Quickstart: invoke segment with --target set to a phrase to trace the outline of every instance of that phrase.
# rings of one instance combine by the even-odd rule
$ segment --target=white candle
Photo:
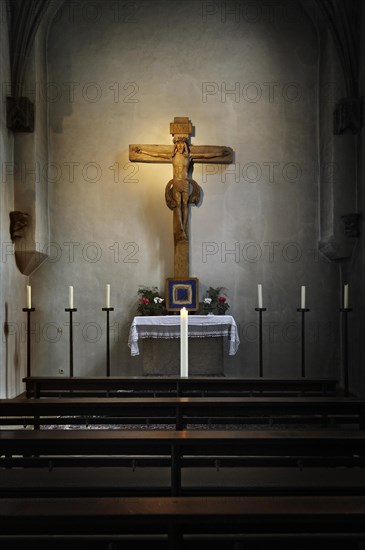
[[[262,290],[262,285],[260,284],[258,284],[258,308],[262,309],[263,307]]]
[[[69,309],[73,309],[73,286],[69,286]]]
[[[301,286],[301,309],[305,309],[306,290],[306,288],[305,286]]]
[[[110,308],[110,284],[106,284],[106,308]]]
[[[188,312],[185,307],[180,310],[180,373],[181,377],[188,377]]]
[[[28,284],[26,288],[27,294],[27,308],[30,309],[31,309],[31,286],[29,285]]]
[[[344,310],[345,309],[348,309],[348,293],[349,285],[347,284],[345,284],[344,287],[343,305]]]

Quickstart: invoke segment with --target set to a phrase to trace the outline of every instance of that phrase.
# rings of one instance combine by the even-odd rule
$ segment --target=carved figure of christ
[[[173,177],[167,184],[165,190],[165,200],[167,205],[173,212],[174,254],[174,278],[181,278],[189,277],[189,236],[188,232],[189,210],[189,204],[199,204],[201,196],[201,188],[192,178],[193,162],[220,163],[228,164],[232,162],[233,150],[227,147],[221,146],[190,146],[189,139],[192,129],[189,119],[184,117],[178,117],[171,125],[171,132],[173,136],[173,146],[145,145],[129,145],[129,158],[131,162],[142,162],[171,163],[173,168]]]

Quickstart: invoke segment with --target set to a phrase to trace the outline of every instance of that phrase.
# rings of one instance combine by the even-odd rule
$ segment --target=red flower
[[[218,300],[220,303],[224,303],[226,302],[226,298],[224,296],[220,296],[218,299]]]
[[[143,297],[139,299],[139,302],[144,304],[148,304],[149,303],[149,299],[144,297]]]

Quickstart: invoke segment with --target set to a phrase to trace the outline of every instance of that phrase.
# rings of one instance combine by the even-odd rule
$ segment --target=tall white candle
[[[306,288],[305,286],[301,286],[301,309],[305,309],[306,293]]]
[[[180,310],[180,373],[181,377],[188,377],[188,312],[185,307]]]
[[[344,288],[343,303],[343,307],[344,309],[348,309],[348,295],[349,285],[345,283]]]
[[[69,308],[72,309],[73,309],[73,286],[69,286]]]
[[[260,284],[258,284],[258,308],[262,309],[263,307],[262,290],[262,285]]]
[[[106,308],[110,308],[110,284],[106,284]]]
[[[31,309],[31,286],[29,285],[26,286],[27,296],[27,308],[30,309]]]

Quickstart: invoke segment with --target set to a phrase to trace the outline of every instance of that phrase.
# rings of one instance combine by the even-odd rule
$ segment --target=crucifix
[[[231,148],[223,146],[198,146],[189,144],[193,129],[191,122],[188,117],[175,117],[174,122],[170,124],[170,133],[173,137],[173,145],[141,145],[133,144],[129,145],[129,161],[134,162],[159,163],[171,163],[173,167],[173,177],[167,184],[165,190],[165,200],[167,205],[173,212],[174,256],[174,278],[189,278],[189,234],[188,230],[189,212],[189,206],[193,204],[197,205],[201,197],[201,189],[197,182],[192,179],[193,166],[194,162],[204,163],[225,164],[232,164],[233,152]]]

